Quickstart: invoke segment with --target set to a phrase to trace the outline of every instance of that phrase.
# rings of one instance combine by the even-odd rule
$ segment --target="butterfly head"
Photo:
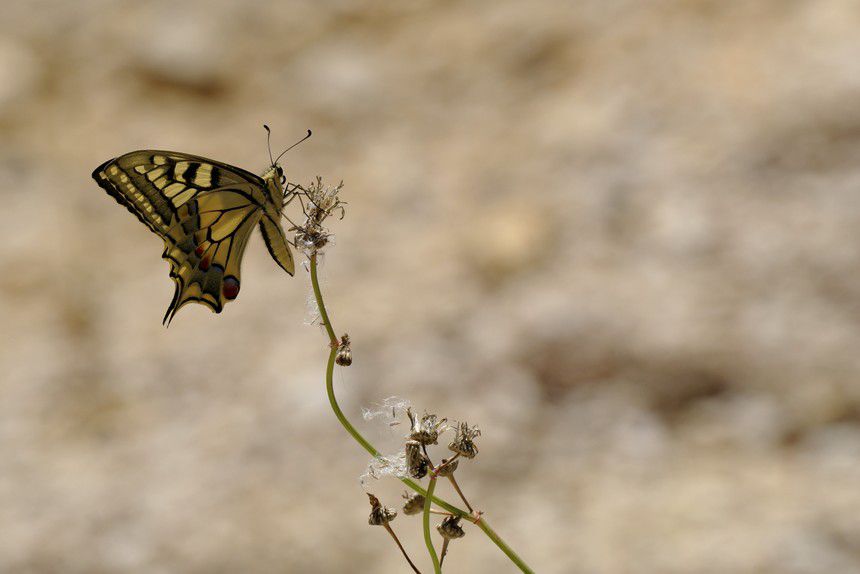
[[[280,214],[288,194],[286,180],[282,166],[276,163],[267,170],[261,176],[268,190],[268,196],[272,204],[267,208],[271,209],[270,215],[274,217]]]
[[[268,182],[270,181],[279,183],[283,187],[286,182],[286,178],[284,174],[284,170],[280,164],[273,164],[270,168],[263,173],[261,177],[264,181]]]

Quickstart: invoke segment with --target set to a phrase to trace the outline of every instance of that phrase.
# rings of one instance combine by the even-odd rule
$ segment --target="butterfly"
[[[191,302],[202,304],[219,314],[226,303],[235,299],[240,291],[240,268],[246,246],[254,227],[259,227],[269,253],[280,267],[290,275],[294,275],[294,260],[281,222],[282,212],[290,196],[282,168],[274,158],[271,167],[260,176],[229,164],[186,153],[156,150],[138,150],[108,160],[94,170],[92,176],[101,187],[164,241],[163,258],[170,263],[170,276],[175,284],[175,293],[162,322],[167,326],[179,309]]]

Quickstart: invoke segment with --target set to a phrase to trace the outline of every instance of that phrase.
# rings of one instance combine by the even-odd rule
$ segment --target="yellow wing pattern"
[[[264,215],[273,202],[271,192],[262,178],[239,168],[197,156],[166,151],[143,150],[129,153],[104,163],[93,172],[94,179],[114,198],[163,239],[165,246],[162,257],[170,263],[170,276],[175,283],[174,297],[163,319],[167,325],[179,309],[190,301],[203,304],[219,314],[225,303],[237,297],[240,289],[240,271],[243,254],[253,228],[259,223],[268,248],[273,257],[283,268],[293,274],[292,257],[279,221]]]

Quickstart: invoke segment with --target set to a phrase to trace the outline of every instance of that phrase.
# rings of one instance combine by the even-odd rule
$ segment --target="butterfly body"
[[[281,222],[285,198],[282,167],[275,164],[261,176],[221,162],[184,153],[156,150],[139,150],[108,160],[92,173],[99,185],[164,241],[165,247],[162,257],[170,263],[170,276],[175,284],[175,294],[163,320],[167,324],[180,308],[190,302],[200,303],[219,314],[227,302],[236,298],[240,289],[240,269],[244,251],[254,227],[259,227],[268,250],[279,266],[292,275],[294,271],[294,262]]]

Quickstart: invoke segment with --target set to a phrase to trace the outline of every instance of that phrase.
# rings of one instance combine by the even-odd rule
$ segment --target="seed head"
[[[421,444],[415,440],[407,440],[405,447],[405,451],[407,471],[410,477],[417,479],[423,478],[427,473],[431,465],[430,461],[421,449]]]
[[[442,459],[442,461],[438,468],[437,473],[438,476],[445,477],[452,475],[456,470],[459,464],[459,460],[454,460],[449,463],[447,459]]]
[[[466,533],[460,525],[460,517],[454,516],[447,516],[437,527],[438,532],[447,540],[462,538]]]
[[[411,424],[411,429],[409,439],[417,441],[423,445],[433,445],[437,444],[439,433],[444,431],[447,427],[447,419],[444,418],[439,420],[436,414],[424,414],[419,420],[409,408],[407,414]]]
[[[423,510],[425,499],[421,494],[405,492],[403,496],[405,500],[403,507],[403,513],[407,515],[414,515],[423,512]]]
[[[449,445],[449,449],[453,452],[457,453],[466,458],[473,459],[478,453],[478,447],[474,444],[474,439],[482,434],[477,426],[470,427],[466,422],[461,422],[457,428],[455,439]]]
[[[319,251],[326,246],[329,241],[330,234],[326,228],[319,224],[309,220],[303,227],[296,229],[295,240],[297,246],[305,252],[315,252]]]
[[[368,521],[369,525],[382,525],[393,521],[397,514],[397,512],[393,509],[382,506],[379,500],[373,495],[367,492],[372,509]]]
[[[348,334],[344,334],[341,339],[340,343],[338,347],[335,362],[341,366],[348,366],[352,364],[352,357],[350,341]]]
[[[321,178],[317,177],[315,181],[306,189],[300,186],[296,186],[308,200],[307,208],[303,207],[306,218],[303,224],[292,228],[295,232],[295,242],[297,247],[308,255],[320,252],[330,241],[331,235],[323,223],[329,216],[338,211],[342,218],[345,213],[344,207],[345,203],[339,199],[338,195],[343,186],[342,181],[337,187],[328,187],[323,185]]]
[[[308,221],[319,224],[335,211],[339,209],[343,217],[343,203],[338,196],[343,186],[343,181],[334,187],[323,186],[321,177],[318,176],[315,181],[305,191],[310,204],[307,211]]]

